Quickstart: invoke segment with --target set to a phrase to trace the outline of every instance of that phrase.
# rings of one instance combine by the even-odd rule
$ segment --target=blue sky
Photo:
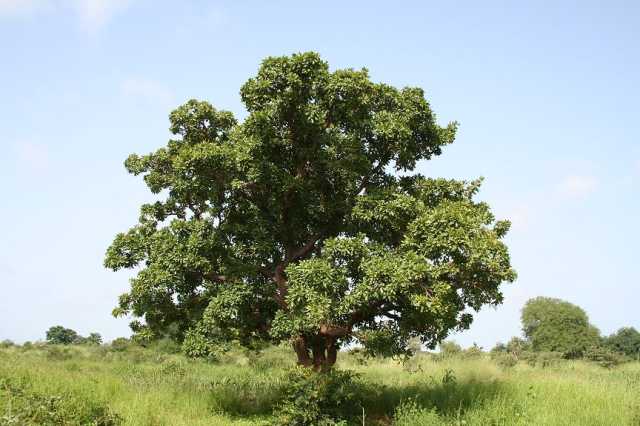
[[[519,280],[504,287],[505,305],[480,312],[470,330],[453,338],[466,346],[475,341],[486,347],[520,333],[519,313],[526,299],[540,295],[563,298],[583,307],[604,334],[626,325],[640,328],[638,253],[640,206],[640,4],[636,2],[394,2],[318,2],[303,7],[303,2],[179,2],[136,0],[0,0],[0,173],[2,237],[0,241],[0,337],[18,341],[42,339],[48,326],[61,324],[85,334],[98,330],[108,339],[128,334],[127,321],[109,316],[118,295],[127,289],[129,272],[113,273],[102,268],[103,254],[115,234],[135,224],[140,204],[151,199],[141,180],[127,174],[121,164],[130,152],[145,153],[166,144],[169,111],[189,98],[204,99],[243,118],[245,113],[238,94],[239,86],[254,73],[263,57],[310,50],[318,51],[334,68],[367,67],[374,81],[423,87],[441,122],[460,121],[459,138],[437,159],[419,165],[419,171],[428,175],[467,179],[486,177],[480,197],[492,205],[497,216],[514,221],[508,241]]]

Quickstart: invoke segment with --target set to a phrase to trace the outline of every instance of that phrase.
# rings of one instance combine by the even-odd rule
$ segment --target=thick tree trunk
[[[310,367],[317,372],[325,372],[331,370],[337,359],[337,344],[334,337],[327,337],[319,335],[310,338],[303,336],[296,337],[293,341],[293,347],[298,359],[298,364],[306,367]]]

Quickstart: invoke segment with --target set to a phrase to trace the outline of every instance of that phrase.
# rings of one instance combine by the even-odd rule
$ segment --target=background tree
[[[266,58],[255,77],[243,84],[240,93],[249,115],[239,124],[230,112],[220,111],[205,102],[192,100],[170,113],[170,129],[175,136],[165,147],[145,156],[131,155],[124,164],[131,174],[141,175],[152,192],[165,198],[142,206],[139,224],[117,236],[107,252],[105,265],[112,269],[143,267],[131,281],[131,291],[121,296],[115,315],[132,314],[145,320],[131,324],[136,333],[161,334],[170,326],[177,326],[174,338],[199,344],[213,339],[234,340],[251,347],[262,341],[290,340],[301,364],[323,370],[334,364],[340,346],[355,339],[371,352],[388,355],[406,352],[408,340],[416,336],[431,349],[451,331],[468,328],[473,318],[468,309],[477,310],[484,304],[501,304],[500,283],[514,279],[506,246],[500,241],[510,227],[508,221],[496,221],[486,204],[473,199],[481,183],[428,178],[410,173],[418,162],[440,155],[442,147],[454,141],[456,123],[441,127],[419,87],[399,89],[370,81],[367,70],[330,70],[315,52],[289,56]]]
[[[46,339],[48,343],[53,344],[61,344],[66,345],[76,343],[80,337],[77,332],[71,329],[59,325],[57,326],[53,326],[48,329],[46,333]]]
[[[531,349],[531,344],[526,340],[519,337],[512,337],[506,345],[506,351],[518,357],[523,353]]]
[[[559,299],[543,297],[537,297],[526,302],[521,317],[524,334],[531,344],[532,351],[562,352],[565,357],[571,358],[580,357],[587,348],[600,345],[600,335],[598,329],[590,324],[587,314],[580,307]]]
[[[102,337],[99,333],[95,332],[91,333],[84,339],[86,344],[101,345],[103,341]]]
[[[628,356],[634,359],[640,359],[640,333],[634,327],[623,327],[613,334],[604,339],[604,345],[611,350]]]

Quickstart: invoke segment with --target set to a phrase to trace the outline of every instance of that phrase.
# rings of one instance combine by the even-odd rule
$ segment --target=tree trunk
[[[293,348],[296,353],[298,360],[298,364],[306,367],[310,367],[317,372],[325,372],[330,370],[336,362],[337,356],[337,344],[335,338],[318,335],[311,337],[299,336],[293,339]]]

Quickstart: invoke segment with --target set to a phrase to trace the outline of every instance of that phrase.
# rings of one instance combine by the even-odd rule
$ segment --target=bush
[[[10,340],[6,339],[1,342],[0,343],[0,348],[5,349],[5,348],[9,348],[15,346],[14,342]]]
[[[115,351],[119,352],[123,352],[130,348],[132,346],[132,342],[128,339],[123,337],[120,337],[113,340],[110,345],[110,348]]]
[[[361,396],[365,395],[364,386],[357,375],[353,372],[334,370],[324,373],[316,373],[307,368],[297,367],[292,370],[287,379],[287,385],[284,390],[283,400],[278,410],[279,416],[278,420],[280,425],[321,426],[343,424],[360,418],[362,403]]]
[[[530,366],[546,368],[558,363],[563,360],[563,354],[559,352],[523,352],[520,356],[520,358],[527,362]]]
[[[394,424],[397,426],[413,426],[417,425],[426,426],[438,426],[444,423],[443,419],[438,415],[435,409],[427,409],[419,407],[415,400],[411,399],[400,404],[395,411],[395,420]]]
[[[0,406],[1,412],[0,423],[5,424],[28,425],[34,424],[39,425],[81,425],[114,426],[122,423],[122,419],[101,402],[67,393],[55,395],[44,395],[33,391],[27,382],[4,379],[0,378]],[[3,401],[10,401],[10,405],[4,406]]]
[[[610,350],[627,356],[633,359],[640,360],[640,333],[634,327],[625,327],[620,329],[615,333],[609,336],[604,339],[604,345]]]
[[[517,357],[519,357],[525,352],[530,351],[531,347],[530,343],[523,339],[518,337],[514,337],[507,343],[506,348],[507,352],[511,353]]]
[[[451,341],[445,341],[440,344],[440,350],[439,354],[435,357],[436,360],[440,360],[453,357],[457,357],[461,355],[463,351],[462,347],[455,342]]]
[[[501,342],[498,342],[490,351],[491,354],[500,353],[504,353],[508,352],[507,345]]]
[[[467,358],[478,358],[482,356],[483,354],[483,349],[475,343],[470,347],[468,348],[463,351],[463,355]]]
[[[592,347],[586,350],[584,356],[585,359],[606,368],[611,368],[618,365],[624,361],[624,357],[604,347],[598,346],[596,347]]]
[[[513,367],[517,365],[518,359],[514,354],[510,353],[494,353],[491,358],[499,367],[504,368],[509,368]]]
[[[215,345],[201,333],[190,329],[186,334],[185,338],[182,344],[182,351],[187,357],[196,358],[203,358],[213,362],[218,361],[220,354],[219,348]]]
[[[63,347],[59,345],[48,345],[45,349],[46,353],[46,357],[51,360],[58,361],[63,361],[72,358],[72,354],[69,348]]]

